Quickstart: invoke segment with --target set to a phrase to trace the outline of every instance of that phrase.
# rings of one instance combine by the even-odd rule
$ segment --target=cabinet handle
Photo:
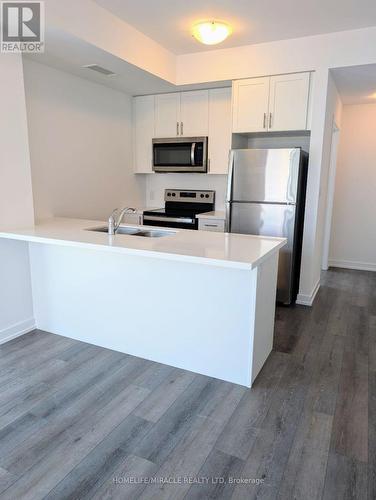
[[[269,129],[273,128],[272,127],[272,113],[270,113],[269,120]]]
[[[266,129],[266,121],[267,115],[268,114],[264,113],[263,124],[263,128]]]
[[[181,122],[180,125],[180,134],[183,135],[183,122]]]
[[[218,224],[204,224],[205,227],[217,227],[215,228],[219,227]]]
[[[211,162],[210,158],[208,158],[208,170],[207,168],[208,172],[210,172],[210,168]]]
[[[176,133],[177,137],[179,134],[179,122],[177,122]]]

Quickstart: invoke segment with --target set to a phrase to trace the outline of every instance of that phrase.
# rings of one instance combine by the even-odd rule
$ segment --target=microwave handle
[[[195,166],[195,156],[196,142],[193,142],[191,146],[191,166]]]

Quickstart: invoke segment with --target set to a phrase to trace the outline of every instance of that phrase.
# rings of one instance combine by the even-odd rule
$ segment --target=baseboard
[[[312,305],[319,290],[320,286],[320,280],[318,280],[311,293],[312,294],[307,295],[303,294],[298,294],[298,296],[296,302],[297,304],[302,305],[308,306],[312,306]]]
[[[356,261],[340,260],[329,260],[329,266],[331,267],[335,267],[349,269],[358,270],[371,271],[376,272],[376,264],[374,263],[360,262]]]
[[[13,339],[31,331],[36,328],[35,319],[30,317],[29,319],[19,322],[8,327],[4,329],[0,330],[0,344],[6,343]]]

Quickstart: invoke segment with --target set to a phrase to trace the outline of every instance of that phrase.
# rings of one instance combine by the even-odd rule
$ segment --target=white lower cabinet
[[[225,230],[225,221],[222,219],[214,219],[207,218],[203,219],[199,219],[199,223],[198,228],[200,230],[207,231],[220,232],[224,232]]]

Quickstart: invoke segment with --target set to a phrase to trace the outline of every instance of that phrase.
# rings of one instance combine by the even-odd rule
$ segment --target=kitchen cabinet
[[[310,72],[259,78],[252,78],[233,82],[233,108],[232,131],[236,133],[269,132],[280,131],[307,130],[307,121],[310,83]]]
[[[216,232],[224,232],[225,230],[225,221],[222,219],[207,218],[205,219],[199,219],[199,223],[198,228],[200,230]]]
[[[135,97],[133,101],[133,120],[134,142],[134,169],[135,173],[152,173],[152,139],[155,133],[154,98],[153,94],[148,96]]]
[[[179,93],[161,94],[155,96],[155,137],[159,138],[186,137],[208,136],[208,90],[202,91],[194,91]]]
[[[204,90],[200,91],[196,91],[184,92],[180,94],[180,135],[188,137],[208,136],[209,104],[209,94],[208,90]]]
[[[233,132],[237,133],[256,132],[267,130],[267,118],[269,99],[270,77],[264,78],[255,78],[235,81],[233,85]]]
[[[307,128],[307,119],[309,92],[310,73],[299,73],[294,74],[274,76],[270,78],[270,89],[268,127],[269,131],[303,130]]]
[[[209,101],[208,152],[208,174],[227,174],[228,170],[228,159],[231,146],[231,88],[209,89]]]
[[[171,93],[169,94],[160,94],[155,96],[155,137],[161,138],[166,137],[174,137],[180,135],[180,93]]]
[[[225,232],[225,211],[215,210],[217,211],[208,212],[197,215],[198,223],[198,230],[217,232]]]

